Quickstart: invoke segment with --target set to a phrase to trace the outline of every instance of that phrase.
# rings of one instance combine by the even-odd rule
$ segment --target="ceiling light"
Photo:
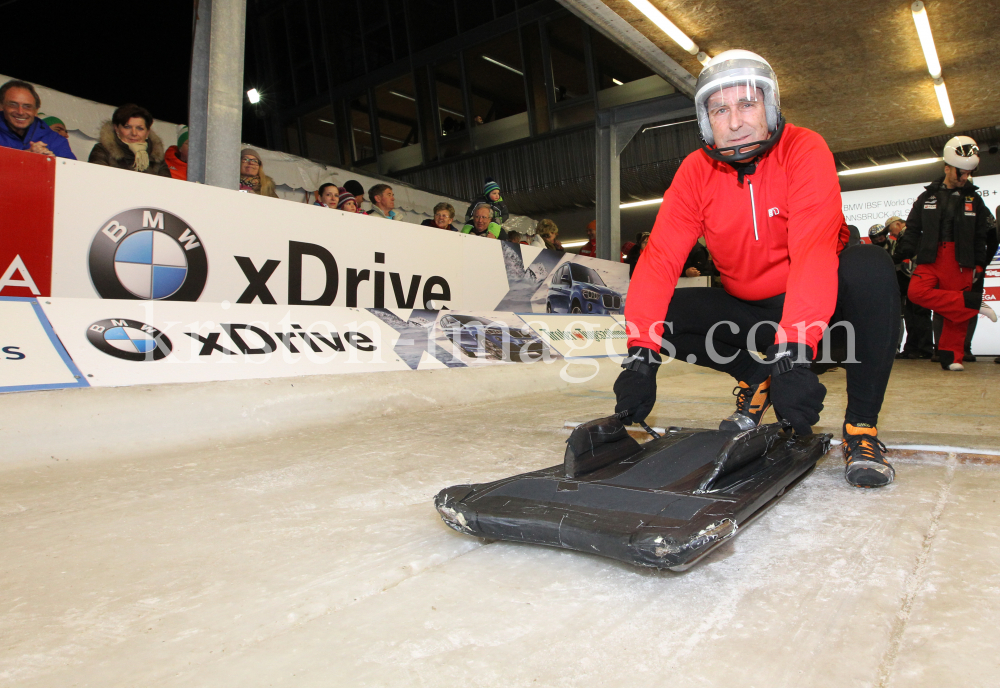
[[[464,114],[439,105],[439,110],[456,116],[464,118]]]
[[[415,98],[405,94],[397,92],[398,91],[389,90],[388,93],[395,96],[414,102],[415,102]]]
[[[483,55],[482,58],[484,60],[516,74],[523,77],[523,72],[511,66],[497,60],[493,58]]]
[[[941,66],[938,57],[924,4],[921,0],[915,0],[911,6],[911,11],[925,59],[929,73],[933,79],[939,79],[941,75]]]
[[[955,122],[954,116],[944,81],[940,78],[935,80],[935,90],[944,122],[946,127],[950,128],[954,126]]]
[[[647,0],[629,0],[633,6],[634,6],[663,31],[682,48],[693,56],[697,56],[700,52],[699,48],[691,38],[690,38]]]
[[[253,88],[247,91],[247,95],[248,99],[251,104],[255,104],[259,102],[261,98],[260,94],[256,88]]]
[[[927,164],[942,161],[941,157],[930,158],[880,165],[845,170],[838,173],[839,176],[847,176],[872,172],[878,172]]]
[[[618,206],[622,209],[658,204],[662,203],[663,197],[655,199],[634,202],[625,203]]]
[[[403,141],[397,138],[392,137],[384,134],[380,134],[380,138],[400,143],[403,143]],[[360,128],[354,127],[353,130],[357,132],[371,136],[371,133],[368,131]]]
[[[588,243],[588,240],[573,240],[575,241],[563,242],[562,243],[563,248],[572,248],[584,246]]]
[[[616,85],[620,86],[623,85],[623,82],[615,78],[612,78],[612,82]]]
[[[689,123],[695,122],[698,120],[695,118],[691,119],[673,122],[657,125],[646,127],[642,129],[642,133],[651,130],[660,128],[669,127]]]
[[[322,123],[326,123],[335,126],[335,122],[324,119],[319,119],[318,121]]]

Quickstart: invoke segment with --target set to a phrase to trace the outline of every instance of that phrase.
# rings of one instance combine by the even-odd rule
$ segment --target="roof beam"
[[[600,0],[557,0],[567,9],[614,43],[629,52],[682,93],[693,99],[697,79],[634,27]]]

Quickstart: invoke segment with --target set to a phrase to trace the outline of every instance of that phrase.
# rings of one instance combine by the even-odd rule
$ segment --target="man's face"
[[[587,237],[590,242],[596,242],[596,228],[588,226],[587,231]]]
[[[966,182],[971,174],[971,170],[964,170],[945,164],[945,185],[949,188],[957,188],[963,186]]]
[[[393,210],[395,206],[394,199],[394,194],[391,188],[383,191],[380,195],[373,198],[374,202],[385,211]]]
[[[435,213],[434,220],[435,224],[438,228],[445,229],[450,228],[453,218],[447,210],[442,210]]]
[[[177,157],[181,160],[185,162],[188,160],[189,142],[185,141],[178,149]]]
[[[885,243],[887,239],[886,240],[886,235],[880,235],[882,236],[873,237],[871,240],[874,244],[879,245],[881,245]]]
[[[716,148],[722,148],[743,145],[757,141],[763,141],[768,137],[768,131],[763,91],[759,88],[752,89],[746,84],[727,87],[712,94],[707,101],[708,114],[714,137]]]
[[[27,89],[14,87],[9,89],[5,95],[3,105],[4,117],[11,129],[20,135],[30,126],[36,115],[38,109],[33,95]]]
[[[64,124],[60,123],[55,123],[50,126],[51,130],[57,133],[64,138],[68,140],[68,132]]]
[[[492,214],[490,209],[487,207],[480,207],[475,210],[473,217],[473,223],[476,230],[481,233],[487,229],[490,223]]]
[[[897,220],[890,224],[889,229],[889,233],[893,238],[897,238],[903,231],[905,227],[905,222]]]

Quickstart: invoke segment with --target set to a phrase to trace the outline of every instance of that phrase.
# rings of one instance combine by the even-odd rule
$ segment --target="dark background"
[[[177,123],[187,123],[193,8],[191,1],[180,0],[164,3],[140,2],[46,2],[42,0],[0,0],[0,19],[4,27],[0,73],[39,84],[76,96],[115,106],[133,102],[147,108],[155,118]]]

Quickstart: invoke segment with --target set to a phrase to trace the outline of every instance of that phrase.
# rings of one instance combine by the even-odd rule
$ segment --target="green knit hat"
[[[183,146],[186,141],[187,143],[189,136],[189,129],[186,125],[181,127],[181,131],[178,137],[177,142],[177,147],[179,148]]]
[[[50,127],[54,124],[61,124],[65,127],[65,123],[59,118],[55,116],[47,116],[43,113],[39,113],[39,117],[46,125]]]

